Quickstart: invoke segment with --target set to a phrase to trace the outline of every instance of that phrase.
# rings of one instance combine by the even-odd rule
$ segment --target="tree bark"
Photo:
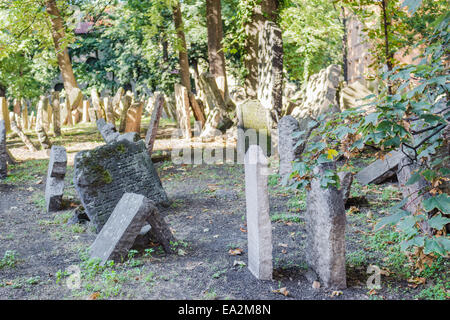
[[[393,55],[390,50],[389,37],[389,30],[390,22],[388,18],[387,8],[388,4],[387,1],[389,0],[382,0],[381,3],[382,10],[383,16],[383,28],[384,34],[386,63],[388,71],[391,71],[393,67],[392,65]],[[392,94],[392,87],[388,79],[388,90],[389,94]]]
[[[69,55],[67,46],[64,46],[65,31],[64,24],[62,17],[58,8],[55,0],[47,0],[45,4],[46,6],[46,10],[50,17],[51,25],[51,32],[55,47],[57,60],[62,76],[64,87],[66,91],[66,94],[69,94],[73,89],[78,87],[73,71],[71,61]]]
[[[210,69],[210,73],[216,78],[216,83],[224,98],[228,96],[228,92],[226,75],[225,58],[222,46],[223,34],[221,11],[221,0],[206,0],[206,18],[208,34],[208,56]]]
[[[188,92],[192,91],[191,90],[190,77],[189,70],[189,66],[185,36],[181,8],[179,0],[173,8],[173,17],[178,39],[179,54],[180,76],[182,85],[187,88]]]
[[[258,73],[258,55],[259,33],[263,28],[266,20],[276,22],[278,15],[278,10],[279,0],[261,0],[260,4],[255,5],[252,9],[252,17],[245,25],[246,40],[244,45],[246,53],[244,60],[244,64],[248,74],[245,77],[245,91],[248,99],[257,99]],[[249,2],[251,0],[244,0]]]
[[[348,34],[347,25],[347,17],[346,12],[344,7],[343,6],[341,7],[342,13],[342,17],[343,35],[342,39],[343,51],[343,71],[344,81],[348,83],[348,43],[347,32]]]

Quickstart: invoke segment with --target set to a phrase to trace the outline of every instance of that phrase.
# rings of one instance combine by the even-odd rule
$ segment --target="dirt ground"
[[[400,197],[395,181],[379,186],[362,187],[356,183],[352,186],[351,201],[347,209],[347,272],[348,288],[342,291],[314,288],[306,276],[307,268],[305,261],[305,192],[288,190],[280,186],[276,158],[270,160],[273,174],[269,177],[270,205],[273,230],[273,249],[274,281],[258,281],[247,268],[247,237],[245,219],[244,168],[240,164],[193,165],[176,165],[169,161],[156,162],[156,167],[172,205],[161,212],[177,238],[172,254],[163,253],[157,244],[149,243],[146,247],[131,251],[129,259],[121,263],[104,267],[86,258],[86,250],[97,237],[91,224],[67,224],[79,202],[73,184],[73,157],[79,150],[90,149],[103,143],[93,124],[87,124],[64,130],[64,136],[53,141],[67,147],[69,160],[65,192],[66,210],[55,213],[45,213],[44,193],[48,156],[44,150],[34,154],[27,151],[17,138],[8,138],[8,147],[19,163],[9,168],[9,177],[0,183],[0,287],[0,299],[256,299],[432,299],[449,298],[448,260],[440,259],[431,267],[419,274],[414,272],[411,262],[398,249],[401,240],[397,232],[390,229],[377,233],[372,230],[379,218],[388,213],[388,207]],[[367,273],[368,265],[378,265],[382,271],[380,289],[369,290],[366,283],[371,274]],[[160,128],[155,154],[163,154],[172,127],[168,125]],[[371,159],[361,159],[355,166],[355,170],[366,163],[370,163]],[[414,278],[424,277],[426,282],[414,283]],[[80,287],[76,286],[76,276],[80,271]]]

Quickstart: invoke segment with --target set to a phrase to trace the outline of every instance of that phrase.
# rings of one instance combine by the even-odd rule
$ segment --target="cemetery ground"
[[[80,204],[73,183],[73,158],[76,152],[96,147],[104,143],[94,124],[79,124],[71,128],[64,128],[62,137],[53,139],[53,143],[66,146],[68,154],[68,171],[65,178],[65,210],[46,214],[44,192],[49,155],[44,151],[28,152],[18,138],[8,139],[8,148],[18,160],[18,164],[10,166],[8,178],[0,183],[0,299],[296,299],[447,299],[449,295],[449,260],[440,258],[430,267],[425,267],[421,272],[415,271],[407,256],[400,251],[400,235],[390,227],[375,233],[374,227],[378,220],[389,213],[389,207],[402,199],[395,181],[379,185],[361,186],[354,180],[347,208],[346,246],[347,289],[339,291],[313,287],[305,261],[305,232],[306,195],[304,191],[288,190],[281,186],[277,172],[278,161],[271,158],[270,165],[273,174],[269,176],[270,210],[273,232],[273,281],[258,281],[247,268],[247,241],[245,210],[244,170],[241,164],[189,165],[174,165],[162,152],[175,125],[163,119],[159,129],[153,157],[160,157],[155,165],[163,185],[172,203],[161,212],[177,240],[172,245],[172,254],[167,254],[155,243],[130,251],[128,259],[121,263],[102,266],[88,258],[87,250],[97,236],[91,224],[67,224]],[[369,265],[377,265],[381,271],[381,288],[369,290],[366,282],[374,274],[367,272]],[[72,266],[79,266],[81,273],[81,288],[68,289],[67,282],[72,276]],[[353,160],[354,172],[372,162],[374,158],[362,158]],[[142,127],[146,129],[149,119],[145,117]]]

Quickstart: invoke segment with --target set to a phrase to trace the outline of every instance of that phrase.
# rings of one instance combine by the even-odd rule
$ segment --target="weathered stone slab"
[[[356,174],[355,177],[361,184],[365,185],[373,183],[376,184],[381,183],[387,179],[395,175],[400,161],[404,156],[402,152],[398,151],[394,151],[387,154],[384,159],[379,159],[374,162]]]
[[[41,96],[38,104],[37,113],[36,125],[35,129],[40,145],[42,149],[51,149],[51,144],[46,131],[44,127],[49,126],[48,121],[48,108],[49,110],[48,103],[48,98],[44,96]],[[47,122],[44,120],[47,119]]]
[[[7,101],[5,97],[0,97],[0,120],[4,120],[5,121],[5,125],[6,131],[7,132],[11,130],[10,124],[9,113],[8,105]]]
[[[61,136],[61,125],[60,102],[59,93],[58,91],[54,91],[51,95],[51,105],[53,112],[53,125],[54,135],[57,136]]]
[[[295,147],[295,146],[301,137],[294,137],[294,134],[301,132],[300,128],[299,123],[294,117],[288,115],[281,118],[278,124],[278,135],[279,141],[278,145],[279,161],[279,173],[282,179],[284,179],[290,175],[293,170],[292,166],[292,162],[300,157],[301,153],[300,147]]]
[[[314,173],[315,178],[311,182],[311,189],[307,191],[307,212],[305,216],[307,233],[307,237],[306,258],[309,265],[317,274],[320,278],[322,283],[325,287],[338,288],[346,288],[345,249],[345,237],[346,217],[344,204],[341,191],[334,187],[322,188],[320,184],[320,180],[326,169],[336,169],[335,163],[326,163],[315,168]]]
[[[79,152],[75,157],[74,166],[74,185],[88,216],[98,232],[107,221],[114,208],[124,193],[129,192],[141,194],[154,201],[156,205],[167,205],[169,201],[159,178],[142,140],[135,143],[125,140],[121,140],[104,145],[91,150]]]
[[[7,176],[7,169],[8,155],[6,145],[6,127],[5,122],[4,120],[0,120],[0,179],[5,179]]]
[[[90,114],[89,112],[90,104],[88,100],[84,100],[83,103],[82,119],[82,123],[85,123],[90,122]]]
[[[95,123],[97,123],[97,127],[99,131],[106,143],[109,143],[117,140],[117,139],[120,135],[116,130],[115,126],[114,125],[110,123],[106,123],[105,119],[101,118]]]
[[[271,222],[269,214],[268,179],[268,162],[267,158],[264,154],[262,148],[256,145],[251,145],[246,153],[244,165],[245,167],[245,183],[248,243],[248,268],[256,278],[263,280],[271,280],[273,268],[272,257],[272,233]]]
[[[258,100],[247,100],[238,106],[236,112],[237,112],[238,122],[238,139],[237,144],[238,154],[245,154],[250,146],[254,144],[261,146],[265,155],[270,157],[272,150],[272,145],[271,134],[269,125],[270,121],[270,115],[267,109],[264,108]]]
[[[283,76],[283,46],[281,29],[272,21],[266,21],[263,30],[259,33],[258,52],[258,86],[257,95],[258,99],[264,107],[270,111],[272,120],[276,123],[281,116],[282,110]]]
[[[50,158],[47,176],[45,192],[46,208],[48,212],[58,211],[62,209],[62,201],[64,186],[64,178],[66,173],[67,163],[67,156],[65,147],[60,146],[52,146],[50,154]]]
[[[340,181],[340,189],[343,198],[344,204],[346,203],[350,195],[351,187],[353,180],[353,175],[352,173],[347,171],[343,172],[338,172],[338,174]]]
[[[182,129],[183,137],[187,139],[191,138],[192,135],[191,131],[190,116],[190,105],[188,93],[187,89],[183,86],[179,84],[175,84],[175,89],[176,109],[177,119],[179,128]]]
[[[166,251],[170,250],[170,242],[173,238],[172,234],[164,220],[160,217],[157,209],[152,202],[142,195],[131,193],[125,193],[119,201],[107,222],[102,229],[90,249],[91,253],[91,258],[99,258],[102,264],[109,260],[113,260],[119,262],[127,257],[129,249],[132,247],[146,222],[150,223],[152,233],[158,241],[162,244]]]
[[[125,132],[135,132],[139,133],[140,132],[142,113],[144,105],[142,102],[134,102],[136,103],[132,103],[127,112],[126,124],[125,128]]]
[[[164,96],[162,94],[158,94],[155,98],[154,103],[154,105],[150,121],[145,140],[145,142],[149,155],[151,155],[156,137],[158,127],[159,123],[161,117],[165,102]]]

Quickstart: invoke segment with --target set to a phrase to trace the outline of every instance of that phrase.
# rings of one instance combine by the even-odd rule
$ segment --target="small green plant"
[[[0,261],[0,269],[2,269],[6,267],[8,267],[12,268],[16,266],[17,262],[17,255],[16,251],[11,250],[7,250],[9,251],[6,251],[3,257]]]

